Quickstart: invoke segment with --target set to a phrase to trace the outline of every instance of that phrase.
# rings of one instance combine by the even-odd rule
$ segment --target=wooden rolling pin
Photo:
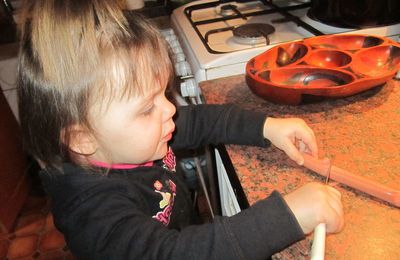
[[[329,178],[333,180],[346,185],[353,188],[361,191],[390,203],[397,207],[400,207],[400,191],[388,187],[370,180],[358,175],[354,174],[339,168],[332,165],[330,170],[330,174]],[[309,169],[323,176],[327,175],[329,165],[323,161],[315,158],[307,154],[303,154],[304,160],[304,166]]]

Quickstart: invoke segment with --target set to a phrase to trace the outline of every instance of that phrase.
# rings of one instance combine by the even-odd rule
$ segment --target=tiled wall
[[[17,59],[18,43],[15,42],[15,39],[11,40],[8,35],[0,35],[2,44],[0,44],[0,80],[1,90],[3,91],[4,95],[9,103],[12,110],[18,121],[18,113],[17,103],[16,84],[15,86],[16,79]],[[21,4],[21,0],[9,0],[9,1],[14,9],[18,10]],[[0,15],[3,20],[6,17],[2,6],[0,6],[1,11]],[[14,16],[13,14],[14,21],[17,21],[17,12],[15,12]],[[3,26],[10,26],[7,24],[3,24]]]
[[[2,88],[2,90],[14,114],[18,121],[17,93],[16,92],[16,83],[17,61],[17,57],[10,57],[12,58],[8,58],[0,60],[0,84]]]

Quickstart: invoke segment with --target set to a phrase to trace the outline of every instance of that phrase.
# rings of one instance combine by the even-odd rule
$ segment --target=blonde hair
[[[158,30],[144,18],[135,13],[125,14],[117,1],[97,0],[37,0],[25,2],[25,8],[21,14],[21,42],[18,77],[19,106],[21,123],[26,149],[35,157],[47,165],[56,167],[68,159],[68,145],[69,139],[68,126],[79,124],[91,129],[88,118],[89,107],[92,102],[102,102],[106,99],[121,98],[141,95],[148,91],[152,91],[155,85],[149,84],[149,79],[165,83],[172,74],[172,68],[167,47]],[[66,142],[60,139],[61,131],[65,131]]]

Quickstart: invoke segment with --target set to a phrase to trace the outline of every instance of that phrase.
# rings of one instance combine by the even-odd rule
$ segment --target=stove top
[[[192,72],[197,82],[233,75],[244,74],[245,65],[248,60],[274,46],[285,42],[294,41],[318,35],[336,33],[350,33],[373,34],[397,38],[400,33],[400,24],[357,30],[346,28],[336,28],[311,19],[307,15],[310,5],[310,0],[290,0],[231,1],[200,0],[188,4],[174,10],[171,18],[172,26],[179,39],[187,60],[191,67]],[[253,30],[250,35],[243,36],[242,27],[251,24],[255,24],[257,30]],[[256,37],[254,33],[259,33]]]

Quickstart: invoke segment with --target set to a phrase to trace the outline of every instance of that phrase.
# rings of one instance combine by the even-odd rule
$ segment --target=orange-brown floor
[[[50,212],[49,200],[42,192],[32,189],[31,193],[26,201],[20,214],[16,222],[15,230],[9,234],[0,234],[0,259],[8,260],[49,259],[61,260],[64,259],[75,259],[66,246],[63,235],[54,227],[52,215]]]

